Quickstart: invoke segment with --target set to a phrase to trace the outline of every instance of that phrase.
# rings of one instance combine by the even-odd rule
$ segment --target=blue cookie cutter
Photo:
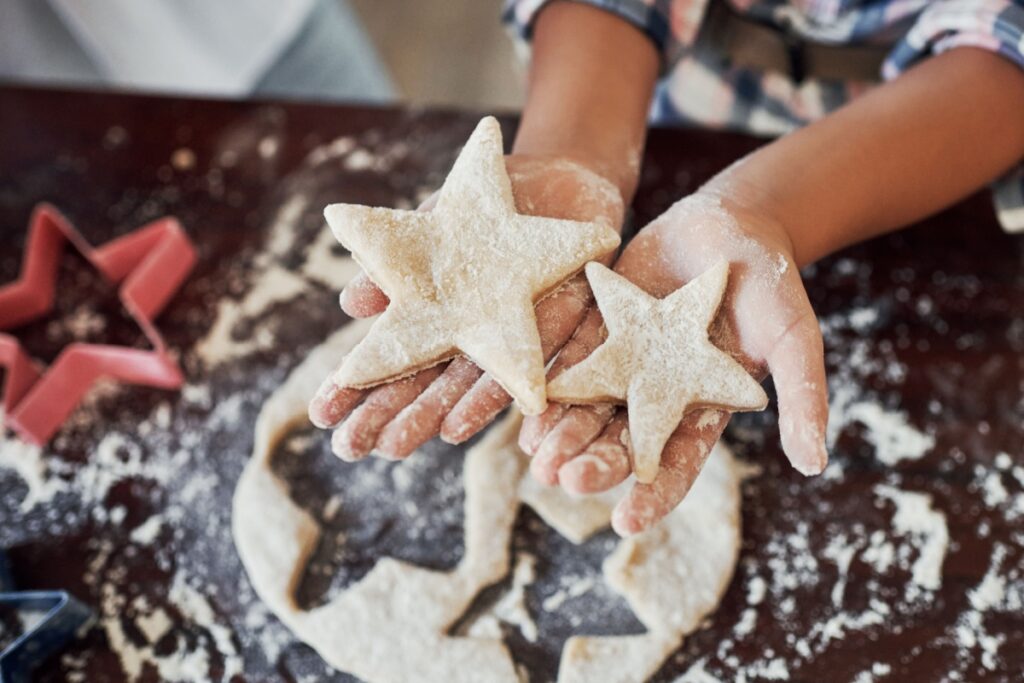
[[[92,611],[65,591],[15,591],[6,555],[0,549],[0,605],[10,605],[19,613],[43,614],[36,624],[30,627],[7,647],[0,651],[0,683],[29,683],[34,669],[76,636],[85,625],[92,620]]]

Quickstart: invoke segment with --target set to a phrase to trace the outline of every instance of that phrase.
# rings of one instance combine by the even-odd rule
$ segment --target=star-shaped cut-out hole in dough
[[[365,339],[350,352],[332,378],[338,386],[368,387],[411,374],[462,352],[500,383],[527,414],[539,414],[546,406],[544,363],[533,304],[581,269],[588,262],[617,248],[620,238],[611,225],[528,216],[516,212],[511,183],[505,167],[500,127],[490,116],[480,122],[457,159],[438,196],[437,204],[430,211],[408,211],[343,204],[328,205],[324,214],[334,234],[391,300]]]
[[[547,388],[550,399],[574,403],[625,402],[628,410],[629,438],[637,481],[650,484],[657,473],[663,448],[687,411],[696,407],[716,407],[734,411],[763,409],[768,401],[763,389],[736,360],[710,343],[707,329],[715,317],[728,280],[728,263],[723,261],[663,299],[654,298],[618,274],[596,263],[587,264],[586,272],[608,331],[608,339],[583,361],[554,378]]]

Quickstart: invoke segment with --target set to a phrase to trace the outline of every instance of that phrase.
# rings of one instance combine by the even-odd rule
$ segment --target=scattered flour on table
[[[59,538],[64,532],[88,525],[127,526],[128,512],[125,506],[110,504],[112,492],[125,485],[151,487],[157,499],[168,500],[164,511],[133,522],[125,541],[116,547],[100,534],[87,542],[92,552],[83,581],[93,597],[87,600],[97,612],[97,625],[116,654],[127,681],[138,680],[154,670],[162,681],[212,680],[214,671],[224,672],[220,681],[242,672],[242,658],[235,643],[232,626],[217,615],[205,590],[196,583],[206,567],[206,557],[195,557],[195,567],[187,551],[176,552],[158,540],[166,527],[176,536],[180,533],[177,523],[192,513],[215,524],[215,514],[189,498],[208,488],[211,473],[195,472],[200,453],[187,448],[145,447],[144,440],[148,434],[164,445],[171,419],[169,404],[163,403],[135,425],[136,433],[108,431],[81,461],[69,461],[28,445],[9,435],[0,440],[0,470],[12,464],[15,473],[27,481],[29,489],[20,504],[24,513],[44,512],[26,517],[27,532],[38,534],[37,525],[44,524],[48,535]],[[140,552],[154,553],[157,566],[173,571],[166,597],[159,605],[140,593],[141,587],[124,581],[132,561]],[[62,657],[69,681],[86,681],[90,652]]]
[[[936,444],[933,436],[923,433],[909,424],[906,414],[900,411],[887,410],[876,402],[866,401],[843,402],[847,395],[841,391],[832,403],[829,419],[829,446],[834,445],[836,437],[841,429],[850,423],[861,423],[866,429],[866,438],[875,448],[876,458],[886,465],[891,466],[903,460],[915,460],[920,458]]]
[[[155,541],[160,532],[163,527],[164,520],[162,514],[154,514],[146,519],[146,521],[132,531],[130,537],[133,542],[142,545],[150,545]]]
[[[560,609],[566,601],[579,597],[589,592],[596,584],[594,576],[577,576],[571,575],[559,577],[560,587],[553,593],[542,601],[542,607],[545,611],[552,612]]]
[[[675,679],[674,683],[723,683],[720,679],[709,673],[706,669],[706,659],[702,659],[695,663],[681,676]]]
[[[50,476],[48,465],[43,456],[43,448],[12,437],[0,442],[0,470],[6,469],[14,472],[27,489],[20,503],[21,512],[28,512],[37,505],[49,502],[57,493],[66,489],[66,483],[56,477]],[[5,416],[0,408],[0,424]]]
[[[147,668],[155,669],[163,681],[187,681],[210,680],[214,661],[210,653],[215,651],[224,671],[223,680],[227,680],[243,671],[243,662],[234,644],[230,627],[219,620],[206,597],[187,583],[180,573],[175,575],[167,596],[167,607],[177,612],[180,618],[177,622],[171,620],[165,608],[151,605],[145,597],[140,596],[130,601],[114,580],[104,580],[100,586],[99,622],[111,647],[118,655],[122,669],[130,682],[138,680]],[[190,642],[181,620],[191,631],[195,628],[203,629],[198,646]],[[100,564],[95,568],[94,581],[103,575],[104,566]],[[165,654],[168,645],[161,642],[170,637],[174,646],[170,654]],[[142,643],[125,627],[129,624],[142,636]]]
[[[835,358],[835,367],[829,377],[830,409],[827,436],[828,447],[833,447],[839,436],[848,425],[859,424],[865,428],[864,438],[874,447],[876,458],[885,465],[892,466],[902,461],[919,459],[935,446],[934,437],[921,431],[909,423],[905,412],[887,407],[862,389],[866,378],[880,375],[893,385],[901,384],[906,375],[906,367],[896,357],[892,348],[884,344],[874,344],[859,335],[845,341],[842,335],[851,331],[857,335],[865,334],[878,320],[879,315],[877,309],[862,307],[824,318],[819,322],[828,346],[850,348]]]
[[[267,310],[270,306],[294,299],[307,289],[307,281],[293,272],[275,265],[261,272],[245,296],[239,301],[225,299],[220,302],[210,331],[196,346],[197,355],[212,366],[274,345],[273,331],[265,328],[247,339],[239,340],[233,336],[236,325],[246,319],[254,317]]]
[[[945,514],[933,507],[931,496],[927,494],[902,490],[886,485],[875,486],[876,495],[893,503],[896,507],[893,522],[894,531],[899,535],[916,539],[919,550],[919,557],[912,565],[912,576],[913,584],[925,590],[936,591],[941,587],[942,567],[949,544],[949,535]]]
[[[359,272],[359,267],[349,255],[336,253],[337,243],[321,217],[323,205],[315,204],[319,195],[302,185],[304,176],[315,185],[320,175],[330,179],[331,170],[337,163],[346,171],[368,171],[384,174],[409,153],[409,146],[401,142],[384,145],[379,149],[362,146],[353,137],[344,137],[312,149],[294,176],[294,190],[277,210],[270,222],[265,248],[254,257],[251,272],[236,274],[235,288],[245,290],[241,296],[220,298],[208,333],[196,345],[197,354],[208,369],[267,348],[274,343],[274,330],[265,316],[274,306],[296,299],[315,285],[339,291]],[[310,244],[296,243],[298,236],[309,231],[299,229],[312,215],[319,226]],[[234,336],[239,325],[246,321],[255,322],[254,330],[245,340]],[[297,252],[305,253],[305,259],[297,265],[287,258]]]

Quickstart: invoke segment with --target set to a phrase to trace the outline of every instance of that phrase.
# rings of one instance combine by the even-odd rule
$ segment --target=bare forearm
[[[628,204],[635,190],[646,127],[646,119],[658,69],[658,55],[652,43],[634,27],[604,11],[571,2],[558,2],[543,10],[535,26],[527,103],[514,147],[514,153],[563,156],[576,160],[614,182]]]
[[[797,263],[804,265],[840,248],[916,221],[970,194],[1024,158],[1024,75],[1018,67],[995,54],[963,47],[934,58],[827,117],[764,148],[711,184],[725,194],[736,192],[751,209],[767,211],[789,233]]]

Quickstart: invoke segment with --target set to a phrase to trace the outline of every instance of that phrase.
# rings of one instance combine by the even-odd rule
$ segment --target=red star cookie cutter
[[[186,278],[196,260],[196,251],[177,219],[164,217],[97,247],[92,247],[63,215],[50,204],[38,204],[33,211],[19,280],[0,288],[0,365],[8,370],[2,400],[7,425],[25,439],[39,445],[47,442],[98,378],[107,377],[134,384],[166,388],[180,388],[185,378],[152,322]],[[75,342],[63,349],[48,370],[37,365],[14,336],[1,332],[46,315],[53,307],[60,257],[65,243],[69,243],[109,282],[120,285],[118,297],[151,344],[153,350]]]

